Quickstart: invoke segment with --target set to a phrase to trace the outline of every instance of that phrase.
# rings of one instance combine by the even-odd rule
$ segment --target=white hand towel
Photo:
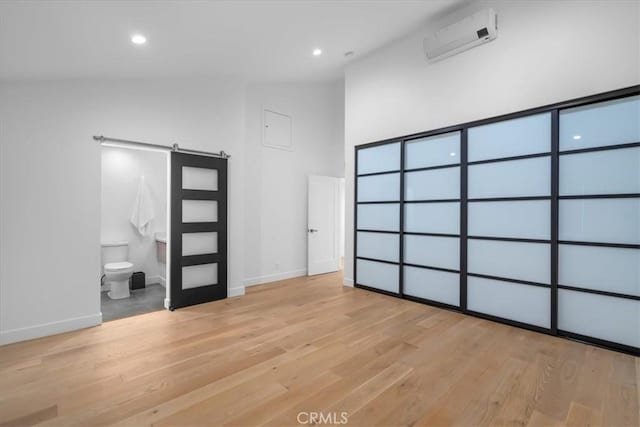
[[[132,213],[130,220],[141,236],[147,236],[151,230],[151,222],[154,217],[154,211],[150,193],[147,185],[143,176],[142,176],[139,183],[138,190]]]

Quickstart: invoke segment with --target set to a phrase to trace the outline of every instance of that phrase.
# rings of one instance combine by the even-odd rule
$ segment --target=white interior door
[[[331,272],[338,271],[340,267],[340,178],[310,175],[308,183],[308,275],[314,275]]]

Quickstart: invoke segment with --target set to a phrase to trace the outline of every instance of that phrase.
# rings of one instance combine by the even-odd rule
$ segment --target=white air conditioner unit
[[[429,60],[439,60],[456,54],[493,40],[497,37],[497,15],[493,9],[487,9],[476,13],[462,20],[443,28],[424,40],[424,48],[426,55]]]

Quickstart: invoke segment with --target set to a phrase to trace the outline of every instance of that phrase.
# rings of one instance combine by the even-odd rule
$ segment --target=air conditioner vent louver
[[[476,13],[451,25],[443,28],[424,40],[424,47],[426,55],[429,60],[439,60],[456,54],[493,40],[497,37],[497,15],[493,9],[487,9]]]

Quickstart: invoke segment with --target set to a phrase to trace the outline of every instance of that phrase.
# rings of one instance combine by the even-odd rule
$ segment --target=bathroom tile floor
[[[158,310],[164,309],[165,288],[159,284],[151,284],[142,289],[132,290],[129,298],[114,300],[108,297],[107,292],[101,292],[101,309],[103,318],[103,322]]]

